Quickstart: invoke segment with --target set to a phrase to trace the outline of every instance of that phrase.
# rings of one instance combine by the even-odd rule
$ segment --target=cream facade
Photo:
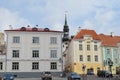
[[[101,41],[99,40],[95,40],[92,36],[94,35],[88,34],[87,35],[85,34],[81,36],[83,37],[79,39],[75,39],[75,36],[74,38],[70,43],[68,49],[65,51],[66,55],[66,70],[73,72],[77,72],[79,74],[83,74],[83,73],[87,74],[88,71],[91,70],[96,74],[97,72],[97,70],[101,70],[103,69],[102,62],[101,46]],[[85,69],[84,71],[83,67],[84,65]]]

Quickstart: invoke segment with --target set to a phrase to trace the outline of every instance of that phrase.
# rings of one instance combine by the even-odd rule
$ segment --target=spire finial
[[[67,11],[65,11],[65,25],[67,25]]]

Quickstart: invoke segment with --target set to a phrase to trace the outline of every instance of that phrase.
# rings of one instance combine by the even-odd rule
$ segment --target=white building
[[[6,54],[7,59],[6,68],[6,72],[11,72],[17,74],[19,76],[24,73],[33,74],[33,72],[35,77],[35,73],[39,73],[46,71],[49,71],[55,73],[55,74],[58,73],[62,72],[62,65],[60,60],[62,59],[62,37],[63,33],[60,31],[49,30],[48,28],[42,29],[34,27],[34,28],[27,27],[22,27],[19,29],[5,30],[5,32],[7,36],[6,45],[7,43],[7,56]],[[41,74],[37,74],[39,75]]]
[[[1,33],[0,31],[0,73],[5,72],[5,64],[6,58],[5,53],[6,55],[5,48],[6,50],[5,46],[4,37],[4,33]]]

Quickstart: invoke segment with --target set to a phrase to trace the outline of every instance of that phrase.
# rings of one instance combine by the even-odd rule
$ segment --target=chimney
[[[38,25],[35,26],[38,27]]]
[[[112,32],[110,33],[111,37],[114,37],[114,32]]]
[[[12,30],[13,29],[12,25],[9,25],[9,29]]]
[[[30,25],[26,26],[29,27],[30,27]]]
[[[81,26],[78,27],[78,32],[77,32],[78,34],[81,29]]]

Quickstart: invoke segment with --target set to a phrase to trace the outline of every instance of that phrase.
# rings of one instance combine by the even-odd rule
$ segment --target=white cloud
[[[19,27],[25,26],[29,24],[28,20],[23,18],[19,16],[18,12],[13,12],[9,10],[4,8],[0,8],[0,24],[1,28],[0,26],[0,31],[5,31],[3,30],[8,29],[8,26],[11,25],[14,27],[12,28]]]
[[[2,14],[2,18],[0,17],[2,20],[0,21],[0,25],[2,24],[2,26],[8,26],[10,24],[12,25],[17,24],[17,27],[19,27],[18,24],[21,23],[23,27],[25,23],[29,23],[28,21],[29,19],[35,25],[37,21],[41,22],[36,24],[41,24],[40,25],[40,26],[45,25],[42,27],[46,27],[51,28],[57,30],[63,30],[64,20],[64,13],[67,9],[68,13],[68,24],[70,28],[70,34],[76,34],[76,33],[78,30],[78,26],[75,25],[78,25],[82,27],[82,28],[93,29],[97,32],[108,33],[110,33],[110,31],[117,32],[118,32],[120,23],[120,18],[116,18],[119,17],[120,13],[119,8],[120,10],[120,4],[119,6],[120,1],[116,0],[78,0],[19,0],[19,2],[14,0],[12,0],[7,4],[12,3],[18,4],[14,6],[20,7],[20,9],[18,9],[20,13],[19,13],[15,11],[13,12],[7,9],[3,9],[3,10],[5,14],[1,13],[1,8],[0,10],[0,14]],[[27,20],[24,18],[25,16],[28,20]],[[10,18],[6,18],[8,17],[9,14]],[[20,17],[20,15],[22,16],[23,18]],[[7,25],[5,25],[6,23],[7,20]],[[4,25],[3,24],[1,23],[4,23]],[[27,6],[26,4],[27,2]],[[17,10],[16,8],[15,10]],[[10,19],[11,17],[11,21]]]

